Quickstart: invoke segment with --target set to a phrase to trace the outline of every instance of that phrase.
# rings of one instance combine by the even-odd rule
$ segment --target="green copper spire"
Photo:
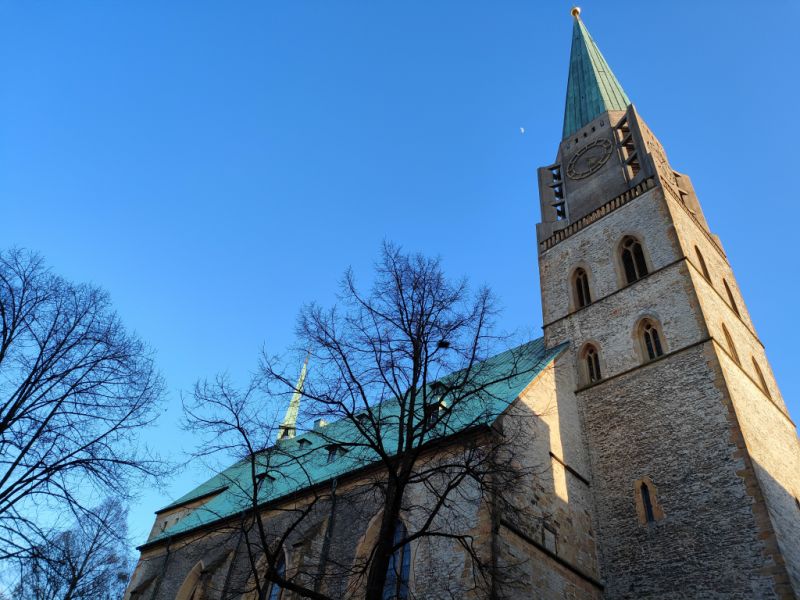
[[[566,138],[606,111],[626,109],[630,101],[580,18],[580,9],[576,6],[572,11],[574,22],[563,130],[563,138]]]
[[[278,440],[295,437],[297,420],[304,383],[306,376],[309,355],[307,355],[301,370],[297,383],[284,419],[279,428],[278,436]]]

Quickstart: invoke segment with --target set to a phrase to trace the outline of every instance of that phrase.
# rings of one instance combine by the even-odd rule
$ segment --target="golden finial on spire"
[[[581,8],[578,6],[573,6],[571,10],[571,14],[575,19],[579,19],[581,11]]]

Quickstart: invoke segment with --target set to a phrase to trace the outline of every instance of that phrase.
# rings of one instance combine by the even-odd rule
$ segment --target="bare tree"
[[[145,454],[137,440],[141,427],[154,420],[163,386],[148,349],[133,335],[127,332],[112,308],[107,294],[95,286],[70,283],[47,269],[40,256],[22,249],[0,252],[0,559],[29,556],[51,529],[55,515],[91,516],[92,498],[108,496],[126,498],[133,477],[158,474],[162,465]]]
[[[327,596],[281,571],[281,558],[291,536],[304,527],[309,518],[330,496],[326,493],[308,493],[301,504],[274,508],[267,517],[260,509],[264,501],[264,488],[279,472],[283,480],[291,479],[291,487],[301,489],[314,484],[313,476],[303,467],[308,453],[295,447],[290,450],[276,441],[281,431],[276,419],[283,402],[265,395],[265,379],[262,373],[255,373],[243,390],[234,386],[227,375],[219,375],[212,381],[198,381],[190,398],[184,400],[185,428],[199,436],[200,441],[192,459],[214,461],[235,458],[238,462],[220,475],[220,484],[230,488],[230,492],[240,499],[243,509],[232,516],[226,513],[210,514],[207,518],[217,518],[221,521],[208,532],[213,536],[234,539],[243,550],[240,559],[247,563],[245,580],[236,583],[226,592],[247,595],[258,600],[265,600],[272,586],[278,585],[303,597],[329,600]],[[302,393],[301,388],[290,390],[295,399]]]
[[[93,510],[91,516],[82,518],[69,529],[51,533],[45,543],[33,549],[32,554],[19,561],[20,569],[19,581],[14,591],[15,597],[24,600],[117,600],[122,597],[130,572],[131,565],[127,535],[127,511],[121,502],[115,500],[106,502]]]
[[[491,508],[503,501],[501,493],[529,473],[514,459],[514,444],[494,426],[509,404],[499,401],[503,384],[523,374],[525,361],[509,349],[501,367],[485,361],[508,343],[508,338],[493,333],[496,310],[491,293],[485,287],[472,294],[466,281],[450,282],[443,274],[439,260],[406,254],[388,243],[383,248],[371,291],[363,294],[350,270],[345,275],[338,305],[326,310],[313,303],[302,310],[298,322],[298,348],[310,353],[311,366],[306,380],[300,388],[281,361],[263,354],[261,368],[245,392],[234,392],[225,378],[196,386],[190,426],[204,428],[220,441],[227,432],[226,451],[237,446],[252,467],[244,486],[250,488],[250,525],[257,534],[247,546],[253,575],[264,578],[257,597],[265,598],[270,582],[309,598],[326,598],[321,579],[348,578],[349,593],[373,600],[407,595],[397,582],[398,553],[416,539],[446,540],[460,546],[472,567],[475,587],[490,589],[496,577],[485,550],[464,529],[459,504],[482,504]],[[376,534],[354,561],[326,555],[327,571],[288,574],[278,569],[282,548],[319,505],[330,507],[334,502],[373,507],[380,516]],[[331,452],[345,454],[352,471],[359,472],[357,484],[343,495],[316,486],[318,475],[302,468],[307,463],[302,447],[277,444],[262,433],[277,431],[274,397],[295,393],[302,399],[304,420],[323,418],[336,423],[314,428],[312,432]],[[264,497],[257,492],[259,480],[271,471],[300,473],[296,488],[307,487],[305,502],[293,504],[291,519],[263,518]],[[401,515],[414,515],[413,526],[397,534]],[[256,559],[266,556],[266,567]]]

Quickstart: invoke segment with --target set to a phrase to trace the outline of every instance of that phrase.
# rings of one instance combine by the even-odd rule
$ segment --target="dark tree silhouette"
[[[266,598],[273,583],[307,598],[326,598],[324,580],[348,580],[348,594],[372,600],[405,596],[401,585],[389,592],[396,578],[390,571],[405,546],[422,538],[446,540],[461,547],[472,568],[474,586],[488,590],[497,577],[483,548],[465,532],[459,505],[497,507],[505,491],[531,473],[515,460],[513,440],[498,431],[495,420],[508,406],[495,402],[498,386],[521,374],[523,361],[510,350],[501,370],[484,361],[506,347],[510,339],[493,333],[497,311],[488,288],[471,292],[465,280],[451,282],[446,278],[437,259],[405,254],[396,247],[385,243],[370,292],[362,292],[350,270],[344,276],[338,305],[327,310],[313,303],[302,310],[297,324],[298,352],[310,353],[309,373],[301,389],[296,389],[295,373],[280,360],[263,353],[261,367],[245,391],[235,391],[225,377],[198,383],[188,413],[190,427],[210,432],[218,450],[236,450],[251,466],[249,479],[237,481],[253,502],[246,522],[248,558],[257,583],[254,597]],[[302,471],[305,458],[302,449],[288,452],[274,442],[278,419],[275,398],[288,398],[292,392],[301,396],[305,422],[321,418],[346,424],[349,435],[342,437],[342,426],[315,427],[313,432],[331,451],[343,454],[359,469],[359,480],[345,492],[309,487],[305,503],[295,503],[290,514],[265,517],[257,489],[270,469]],[[375,507],[379,522],[354,561],[337,562],[336,556],[328,554],[326,571],[280,571],[283,547],[321,505],[329,509],[332,502]],[[414,521],[400,531],[397,525],[403,515],[414,515]],[[313,483],[310,473],[306,482],[298,481],[298,488]],[[514,507],[521,514],[530,507]]]
[[[143,452],[137,440],[141,427],[153,421],[163,386],[148,349],[134,336],[127,332],[112,308],[107,294],[95,286],[72,284],[48,270],[39,255],[23,250],[0,252],[0,559],[27,556],[46,539],[56,513],[81,518],[92,513],[86,502],[93,497],[127,497],[133,477],[158,474],[162,466]]]
[[[14,591],[14,597],[26,600],[118,600],[123,596],[130,573],[131,564],[127,536],[127,511],[121,502],[115,500],[106,502],[94,509],[89,517],[85,515],[69,529],[50,533],[44,543],[34,548],[30,555],[19,561],[20,571],[19,581]]]

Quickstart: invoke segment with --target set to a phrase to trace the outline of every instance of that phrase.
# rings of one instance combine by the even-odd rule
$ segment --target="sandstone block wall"
[[[677,582],[684,597],[755,598],[792,597],[786,569],[795,578],[798,543],[797,505],[792,506],[800,469],[796,460],[797,439],[727,260],[699,219],[657,187],[540,254],[546,341],[551,345],[568,341],[578,400],[589,452],[601,570],[607,597],[675,597]],[[625,285],[617,253],[619,241],[630,233],[643,242],[650,275],[631,285]],[[634,327],[643,315],[661,322],[666,357],[646,365]],[[652,524],[642,524],[635,483],[652,480],[661,519]],[[588,386],[579,352],[587,341],[599,348],[603,381]],[[593,305],[577,309],[569,276],[578,265],[589,273]],[[741,363],[720,367],[719,349],[727,345],[722,323],[730,333]],[[760,390],[752,358],[761,366],[773,402]],[[740,314],[733,312],[721,279],[726,279]],[[711,277],[706,281],[694,246],[701,251]],[[764,428],[778,432],[771,440]]]
[[[593,520],[594,509],[588,476],[588,461],[574,390],[574,369],[566,352],[538,376],[503,419],[503,433],[515,444],[514,457],[530,471],[521,486],[506,493],[506,501],[522,510],[510,510],[500,515],[497,556],[499,567],[499,576],[506,584],[501,591],[501,598],[562,598],[591,599],[602,598],[602,593]]]
[[[178,541],[144,550],[126,597],[141,600],[174,600],[195,569],[202,572],[203,600],[232,599],[249,600],[253,589],[252,574],[245,541],[241,534],[241,522],[231,522],[225,525],[213,524],[204,530]],[[348,598],[354,586],[358,589],[360,580],[352,576],[352,568],[365,549],[364,542],[370,527],[376,526],[379,507],[378,497],[370,487],[360,487],[356,481],[340,491],[334,511],[328,499],[321,501],[289,537],[284,545],[287,574],[308,585],[317,580],[324,582],[317,589],[335,598]],[[476,581],[466,552],[455,540],[443,538],[421,538],[411,543],[410,590],[422,590],[423,597],[449,599],[454,596],[484,598],[484,591],[476,590]],[[466,482],[455,493],[453,502],[442,509],[432,526],[443,531],[474,534],[477,548],[486,555],[491,548],[491,527],[487,527],[480,495],[474,484]],[[429,513],[425,508],[433,499],[421,484],[409,489],[402,518],[410,532],[414,532]],[[268,528],[272,532],[285,532],[294,516],[286,506],[264,514]],[[326,534],[331,538],[326,558],[323,548]],[[283,599],[294,600],[297,594],[284,592]]]
[[[784,560],[796,593],[800,595],[800,506],[797,501],[800,496],[800,442],[771,369],[763,346],[757,336],[740,290],[727,259],[676,201],[668,204],[675,221],[680,242],[691,265],[690,274],[710,335],[716,342],[715,347],[725,380],[726,391],[730,398],[763,496],[778,545],[777,560]],[[702,254],[710,277],[707,279],[697,256],[697,248]],[[723,284],[723,278],[727,283],[736,306],[734,310]],[[767,387],[765,391],[754,363],[758,365]],[[732,340],[732,349],[723,329],[723,324]]]
[[[582,266],[588,271],[593,301],[608,296],[624,287],[624,279],[618,257],[618,247],[625,235],[634,235],[642,240],[650,271],[657,270],[681,258],[676,238],[669,233],[670,221],[659,189],[653,189],[620,208],[541,254],[539,260],[543,315],[546,336],[549,324],[572,313],[575,308],[570,280],[570,276],[577,267]]]
[[[715,359],[708,344],[695,346],[579,393],[590,446],[600,545],[608,598],[777,598],[773,578],[763,568],[770,563],[744,479],[739,474],[746,466],[739,447],[732,441],[728,413],[708,362]],[[654,482],[664,519],[644,525],[637,516],[635,482],[646,476]]]

